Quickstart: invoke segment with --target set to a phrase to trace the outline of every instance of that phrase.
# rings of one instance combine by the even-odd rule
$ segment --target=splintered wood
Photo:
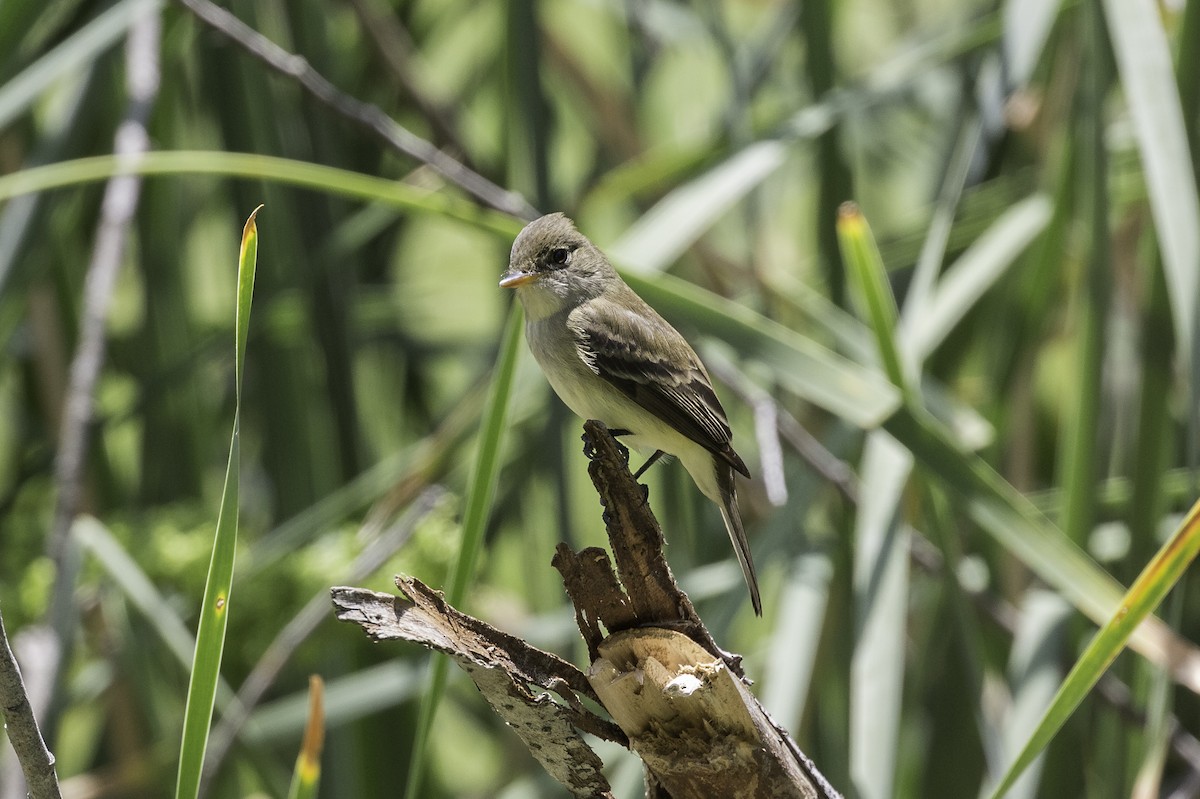
[[[597,421],[584,423],[590,477],[599,493],[613,555],[595,547],[576,552],[564,543],[558,546],[552,564],[560,571],[591,660],[586,675],[570,663],[447,606],[441,596],[413,578],[396,578],[403,598],[352,588],[332,589],[339,619],[359,624],[376,641],[403,638],[449,654],[469,674],[492,707],[512,728],[548,772],[577,797],[612,797],[600,760],[581,733],[619,742],[635,751],[645,764],[647,799],[841,799],[838,793],[750,693],[739,656],[721,650],[676,582],[663,555],[663,536],[642,488],[629,473],[626,450]],[[594,715],[581,701],[584,697],[601,705],[613,721]]]

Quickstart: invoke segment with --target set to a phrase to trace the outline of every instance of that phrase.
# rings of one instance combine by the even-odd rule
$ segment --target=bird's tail
[[[733,470],[727,467],[722,468],[719,464],[717,468],[721,502],[719,503],[722,516],[749,590],[753,608],[757,616],[762,616],[762,606],[759,588],[750,548],[740,516],[733,480]]]

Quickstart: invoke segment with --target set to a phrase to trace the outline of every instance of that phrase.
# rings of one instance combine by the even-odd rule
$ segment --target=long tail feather
[[[717,466],[721,498],[720,508],[724,522],[749,590],[753,608],[757,616],[762,616],[762,606],[759,588],[750,548],[741,519],[733,483],[733,468]]]

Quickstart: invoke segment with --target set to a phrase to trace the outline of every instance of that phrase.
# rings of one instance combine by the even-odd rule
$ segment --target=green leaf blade
[[[257,256],[256,208],[244,226],[238,265],[238,304],[235,343],[236,380],[237,387],[233,427],[220,509],[217,520],[212,552],[201,610],[185,712],[175,799],[195,799],[198,793],[217,688],[228,620],[238,532],[241,382]]]
[[[1095,636],[1063,682],[1035,730],[1017,757],[1005,772],[991,796],[999,799],[1051,740],[1122,650],[1138,626],[1162,601],[1200,551],[1200,502],[1196,502],[1181,525],[1145,568],[1124,597],[1116,612]]]

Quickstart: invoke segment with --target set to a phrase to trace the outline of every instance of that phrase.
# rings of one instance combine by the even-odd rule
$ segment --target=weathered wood
[[[612,797],[610,788],[601,771],[603,763],[580,734],[580,730],[625,744],[625,735],[610,722],[585,710],[577,695],[597,698],[584,675],[574,665],[448,606],[440,595],[413,577],[399,577],[396,582],[405,597],[348,587],[333,587],[332,597],[338,619],[358,624],[374,641],[408,640],[449,654],[469,675],[490,705],[513,729],[546,770],[577,797]],[[554,701],[549,694],[532,690],[531,685],[550,689],[566,699],[565,705]]]
[[[663,555],[664,538],[644,493],[628,470],[628,453],[600,423],[588,421],[584,438],[590,476],[599,494],[613,555],[594,547],[577,552],[560,543],[552,562],[561,573],[592,662],[586,675],[571,664],[447,606],[442,596],[413,578],[396,579],[404,598],[352,588],[333,588],[339,619],[357,623],[375,640],[405,639],[447,652],[470,674],[489,703],[513,728],[548,772],[577,796],[611,796],[598,759],[578,731],[618,741],[636,751],[646,765],[646,799],[841,799],[837,792],[751,694],[739,656],[721,650],[678,585]],[[587,711],[579,699],[587,696],[605,708],[616,724]],[[550,689],[564,701],[558,702],[535,687]]]

